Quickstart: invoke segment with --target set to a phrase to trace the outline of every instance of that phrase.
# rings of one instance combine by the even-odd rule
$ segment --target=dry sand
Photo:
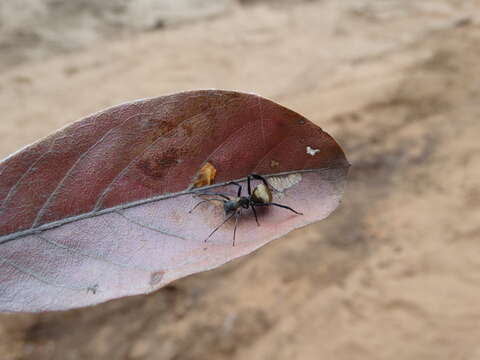
[[[480,2],[472,0],[388,0],[297,1],[291,6],[264,3],[235,7],[216,18],[154,32],[133,34],[113,43],[99,43],[68,55],[52,53],[41,61],[25,52],[24,64],[6,67],[0,76],[0,106],[3,115],[0,125],[0,157],[86,114],[127,100],[198,88],[222,88],[256,92],[297,110],[328,131],[341,143],[353,165],[348,189],[341,207],[327,220],[296,231],[250,255],[215,270],[178,281],[152,295],[121,299],[98,306],[61,313],[0,316],[0,359],[289,359],[319,359],[354,360],[391,359],[480,360],[480,26]]]

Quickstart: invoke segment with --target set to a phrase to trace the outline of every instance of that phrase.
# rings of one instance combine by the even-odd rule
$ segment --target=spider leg
[[[260,180],[265,184],[265,186],[269,187],[269,185],[267,181],[263,176],[256,174],[252,173],[247,177],[255,179]]]
[[[298,212],[290,207],[280,204],[271,202],[269,203],[255,203],[255,206],[269,206],[271,205],[276,206],[287,209],[299,215],[303,215],[303,213]]]
[[[219,201],[223,202],[226,200],[220,199],[210,199],[206,200],[203,200],[197,203],[188,213],[192,213],[198,206],[206,202],[215,201]]]
[[[235,225],[233,235],[233,241],[232,246],[235,246],[235,242],[236,232],[240,217],[240,213],[238,210],[235,214]]]
[[[237,197],[240,197],[241,195],[242,187],[243,186],[238,183],[233,181],[232,181],[227,184],[228,185],[234,185],[238,186]]]
[[[225,219],[220,225],[216,227],[204,241],[205,242],[207,242],[208,239],[223,225],[235,215],[235,213],[233,213]]]
[[[259,226],[260,226],[257,216],[257,214],[254,206],[256,205],[251,205],[251,208],[255,217],[255,219],[258,227]]]
[[[219,193],[194,193],[195,195],[204,196],[209,196],[207,195],[215,196],[219,196],[227,200],[231,200],[227,195]]]

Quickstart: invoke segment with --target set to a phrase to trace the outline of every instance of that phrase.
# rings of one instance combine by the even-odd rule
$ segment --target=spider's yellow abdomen
[[[258,184],[254,189],[252,195],[253,200],[258,203],[268,203],[272,202],[272,194],[269,188],[264,184]]]

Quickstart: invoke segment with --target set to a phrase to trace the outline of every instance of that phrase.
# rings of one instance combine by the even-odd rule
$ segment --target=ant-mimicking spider
[[[257,214],[255,208],[257,206],[277,206],[291,211],[298,215],[304,215],[288,206],[272,202],[272,194],[267,180],[263,177],[257,174],[251,174],[247,176],[247,182],[248,196],[242,196],[242,185],[233,181],[228,183],[227,185],[234,185],[238,186],[237,197],[229,197],[228,195],[220,193],[199,193],[196,195],[213,196],[217,196],[221,198],[216,198],[203,200],[196,204],[188,213],[191,213],[200,205],[206,202],[215,201],[219,201],[223,203],[223,207],[225,214],[225,220],[218,226],[214,229],[204,241],[205,242],[223,225],[235,215],[235,225],[233,235],[233,242],[232,246],[235,246],[235,237],[238,224],[242,209],[247,209],[251,208],[258,226],[260,225],[258,221]],[[252,192],[251,185],[251,180],[253,179],[262,180],[261,184],[256,185]]]

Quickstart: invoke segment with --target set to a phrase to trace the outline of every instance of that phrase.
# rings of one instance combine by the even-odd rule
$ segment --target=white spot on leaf
[[[320,153],[320,149],[313,149],[312,147],[308,146],[306,148],[306,153],[312,156],[315,156],[319,151]]]

